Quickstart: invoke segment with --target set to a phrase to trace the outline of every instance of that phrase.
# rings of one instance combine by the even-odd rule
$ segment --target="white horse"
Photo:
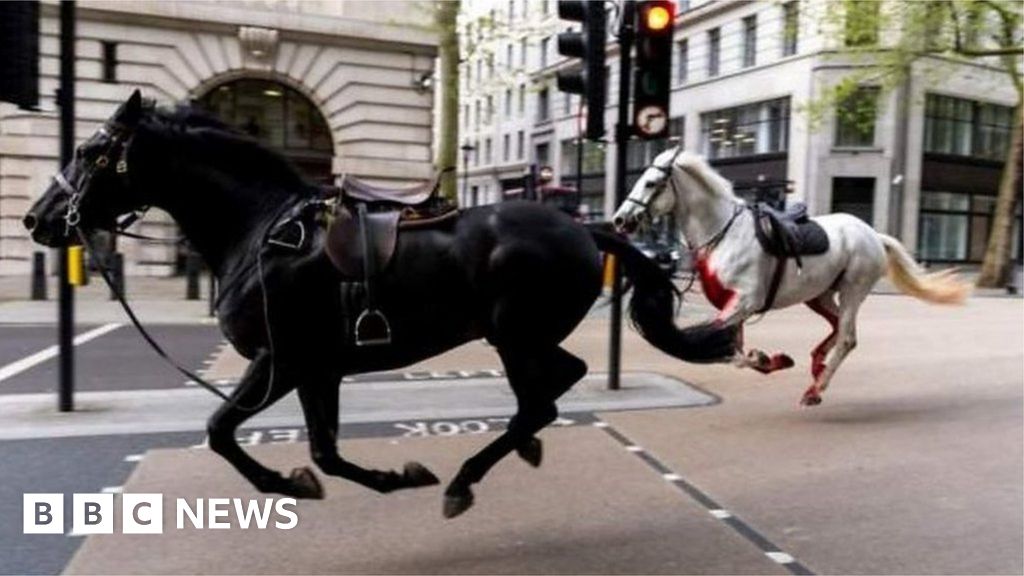
[[[887,272],[900,291],[930,303],[961,304],[970,293],[970,286],[958,279],[952,270],[925,274],[895,237],[879,233],[855,216],[837,213],[811,219],[824,229],[830,245],[824,254],[802,257],[802,268],[785,264],[774,292],[770,285],[780,261],[766,252],[756,238],[755,217],[747,204],[734,195],[731,184],[717,173],[701,157],[673,148],[659,155],[641,176],[613,219],[619,230],[632,231],[642,220],[674,212],[684,242],[691,249],[704,294],[719,311],[717,319],[724,324],[741,326],[748,317],[768,309],[776,309],[804,303],[829,322],[833,331],[812,351],[812,384],[805,392],[800,403],[816,406],[838,367],[856,344],[856,317],[859,307],[878,280]],[[793,366],[792,359],[782,353],[770,356],[756,350],[742,354],[742,330],[733,363],[766,373]]]

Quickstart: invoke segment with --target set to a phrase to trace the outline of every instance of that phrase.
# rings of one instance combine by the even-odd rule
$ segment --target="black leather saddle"
[[[754,218],[756,237],[766,253],[777,258],[776,268],[768,288],[766,300],[759,312],[764,312],[772,308],[784,273],[787,260],[792,257],[796,262],[799,269],[803,267],[801,256],[824,254],[829,248],[829,239],[823,228],[808,216],[806,204],[795,203],[787,207],[786,211],[780,211],[764,203],[755,203],[750,208]]]
[[[829,250],[829,239],[823,228],[808,217],[806,204],[796,203],[790,206],[784,211],[777,210],[766,204],[756,203],[751,208],[755,218],[755,229],[758,240],[766,252],[778,258],[794,258],[797,262],[798,266],[802,267],[801,256],[823,254]]]
[[[365,308],[357,318],[355,326],[355,345],[360,346],[385,345],[391,342],[390,323],[375,301],[374,284],[378,274],[388,266],[393,258],[401,230],[434,226],[456,219],[458,212],[455,204],[437,195],[439,184],[445,170],[437,173],[432,180],[410,188],[396,189],[377,187],[350,177],[343,178],[341,185],[335,189],[336,200],[327,230],[325,249],[327,256],[344,277],[361,279],[365,295]]]

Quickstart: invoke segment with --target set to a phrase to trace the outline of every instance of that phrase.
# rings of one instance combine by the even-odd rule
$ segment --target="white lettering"
[[[257,529],[266,529],[269,520],[272,500],[264,498],[262,510],[261,510],[258,502],[252,499],[248,500],[248,505],[243,509],[242,499],[234,498],[233,502],[239,525],[242,529],[248,529],[251,521],[255,517]]]
[[[297,504],[296,500],[292,498],[282,498],[275,501],[275,510],[278,515],[289,518],[289,522],[275,521],[275,527],[279,529],[288,530],[295,528],[298,522],[298,517],[296,512],[285,507],[290,505],[294,508]]]
[[[227,529],[231,527],[230,522],[219,521],[218,518],[227,518],[229,512],[227,507],[230,503],[229,499],[225,498],[207,498],[208,508],[208,529]]]
[[[202,529],[204,526],[203,499],[197,499],[195,511],[194,512],[185,498],[178,498],[176,502],[176,526],[179,530],[184,528],[184,518],[187,514],[194,528]]]

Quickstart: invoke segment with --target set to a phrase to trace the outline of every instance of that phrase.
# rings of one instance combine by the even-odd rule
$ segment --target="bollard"
[[[212,271],[211,270],[209,277],[209,293],[208,316],[212,318],[215,316],[216,310],[217,288],[217,281]]]
[[[110,300],[116,300],[118,292],[126,297],[125,290],[124,261],[123,255],[118,252],[112,252],[108,254],[109,262],[108,273],[111,280]]]
[[[75,245],[67,247],[67,258],[68,284],[80,287],[85,284],[85,277],[83,253],[82,246]]]
[[[201,262],[199,256],[191,251],[186,257],[186,278],[187,282],[186,295],[186,300],[199,300],[200,296],[199,278],[201,267]]]
[[[47,285],[45,273],[45,267],[46,257],[44,252],[36,251],[33,256],[31,283],[31,300],[47,300]]]

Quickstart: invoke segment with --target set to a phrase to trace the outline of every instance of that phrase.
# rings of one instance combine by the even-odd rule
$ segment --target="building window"
[[[517,134],[516,151],[516,158],[521,161],[524,157],[525,151],[525,135],[524,131],[520,130]]]
[[[506,59],[507,67],[510,68],[514,65],[514,47],[511,42],[506,45]]]
[[[543,88],[538,92],[537,105],[537,122],[544,122],[550,120],[549,97],[549,92],[548,88]]]
[[[550,37],[546,37],[541,40],[540,45],[540,68],[546,68],[548,64],[548,56],[550,40]]]
[[[507,163],[510,159],[511,153],[511,142],[509,134],[503,135],[503,140],[502,161]]]
[[[708,46],[708,77],[715,77],[719,75],[720,51],[720,29],[716,28],[707,32]]]
[[[858,87],[855,91],[837,105],[835,143],[836,147],[871,147],[875,145],[875,130],[879,90],[875,87]]]
[[[524,38],[520,40],[520,56],[519,63],[520,67],[525,68],[527,64],[528,46],[527,40],[524,36]]]
[[[983,158],[999,161],[1004,161],[1010,141],[1014,110],[1010,107],[929,93],[926,98],[924,152]]]
[[[508,7],[508,23],[512,23],[514,19],[515,5],[515,0],[509,0]],[[529,0],[524,0],[525,2]]]
[[[520,84],[518,91],[518,102],[517,111],[519,116],[522,116],[525,112],[526,88],[524,84]]]
[[[513,94],[511,88],[505,90],[505,101],[504,114],[505,118],[511,118],[512,114]]]
[[[586,220],[600,220],[603,216],[605,193],[605,158],[606,150],[603,144],[583,140],[581,171],[577,179],[577,152],[578,141],[574,139],[561,141],[561,185],[566,186],[575,186],[578,178],[581,200],[580,211]]]
[[[481,157],[480,151],[481,149],[479,141],[474,141],[473,150],[473,163],[475,166],[479,166]]]
[[[492,145],[492,141],[490,137],[485,140],[484,153],[484,164],[491,164],[493,160],[492,151],[493,153]]]
[[[104,41],[102,44],[102,81],[106,83],[117,83],[116,73],[117,61],[117,42]]]
[[[875,178],[845,177],[833,178],[832,201],[832,212],[850,214],[859,218],[871,226],[873,222],[874,200]]]
[[[869,46],[878,44],[879,12],[881,2],[877,0],[844,0],[845,17],[844,38],[846,47]]]
[[[495,57],[493,53],[487,55],[487,59],[488,79],[492,79],[494,75],[495,65]]]
[[[799,5],[797,0],[793,0],[782,5],[783,13],[783,33],[782,56],[788,56],[795,55],[797,52],[799,32]]]
[[[540,167],[550,166],[550,144],[546,142],[535,145],[535,162]]]
[[[682,39],[677,44],[677,67],[678,83],[682,84],[688,82],[688,62],[689,58],[688,41],[687,39]]]
[[[782,153],[788,151],[788,133],[790,114],[790,98],[780,98],[749,105],[710,112],[701,115],[702,153],[710,159],[740,157],[761,154]]]
[[[487,96],[486,103],[486,124],[489,125],[493,123],[495,107],[494,106],[494,96]]]
[[[743,67],[750,67],[756,65],[757,39],[757,16],[754,15],[743,18],[743,29],[744,33],[743,48]]]
[[[921,260],[935,262],[979,262],[983,260],[991,228],[996,202],[995,196],[982,194],[958,193],[925,190],[921,192],[921,205],[918,241],[918,255]],[[1021,263],[1022,205],[1018,203],[1013,226],[1013,243],[1011,258],[1016,262]]]
[[[474,112],[475,130],[479,131],[481,123],[481,102],[478,98],[474,104]]]
[[[566,115],[572,115],[572,94],[568,93],[565,93],[563,103],[563,113]]]

